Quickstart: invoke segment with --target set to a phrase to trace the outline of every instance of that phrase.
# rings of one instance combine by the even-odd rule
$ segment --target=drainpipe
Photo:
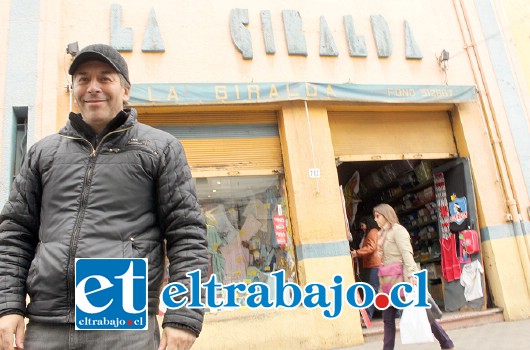
[[[463,40],[465,44],[465,50],[472,69],[472,74],[479,90],[479,95],[488,133],[493,150],[496,165],[496,169],[506,202],[506,219],[512,222],[516,242],[528,293],[530,294],[530,264],[529,253],[530,249],[527,245],[523,233],[525,233],[523,222],[523,217],[520,213],[520,207],[514,189],[513,179],[510,167],[507,162],[506,151],[501,138],[497,119],[491,98],[487,91],[489,91],[485,77],[483,66],[479,55],[477,51],[476,44],[466,9],[461,0],[452,0],[455,10]],[[465,35],[469,34],[469,38]]]

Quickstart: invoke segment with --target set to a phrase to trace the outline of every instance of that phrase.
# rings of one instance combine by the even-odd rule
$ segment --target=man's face
[[[124,104],[129,98],[129,88],[122,87],[119,74],[108,64],[96,60],[92,61],[88,61],[80,65],[73,75],[73,89],[74,97],[80,109],[83,120],[97,132],[101,132],[106,126],[123,108]]]

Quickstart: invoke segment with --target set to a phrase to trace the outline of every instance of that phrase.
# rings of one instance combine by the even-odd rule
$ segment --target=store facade
[[[368,212],[371,202],[397,200],[393,205],[406,205],[404,191],[428,197],[426,203],[436,202],[436,186],[416,187],[420,183],[402,182],[399,196],[380,197],[421,163],[446,174],[450,163],[468,164],[459,179],[466,184],[466,194],[455,194],[455,198],[466,197],[470,215],[464,225],[480,232],[480,252],[473,255],[483,268],[483,300],[469,304],[458,281],[444,281],[439,296],[448,309],[502,307],[506,321],[530,317],[529,218],[530,198],[526,155],[520,151],[522,140],[530,134],[528,127],[512,132],[508,103],[495,77],[498,72],[482,28],[497,22],[492,2],[441,1],[329,1],[324,5],[295,1],[250,2],[174,1],[99,1],[96,5],[80,1],[54,2],[27,0],[2,3],[0,34],[6,50],[1,50],[0,95],[4,102],[1,140],[2,204],[8,194],[8,182],[16,171],[16,145],[27,140],[27,146],[64,125],[69,111],[77,109],[71,99],[66,72],[76,45],[65,52],[66,45],[78,42],[79,48],[95,42],[109,43],[121,50],[129,64],[132,86],[130,105],[138,109],[140,121],[174,134],[184,145],[209,227],[211,269],[224,283],[261,281],[267,283],[271,272],[286,269],[286,281],[305,285],[315,282],[332,285],[334,275],[341,275],[346,285],[354,283],[340,185],[346,186],[356,170],[360,173],[359,214]],[[206,316],[204,330],[197,342],[196,348],[338,348],[364,342],[358,311],[346,308],[338,318],[326,319],[318,309],[252,310],[244,307],[239,310],[211,310]],[[432,229],[427,239],[443,238],[439,218],[419,219],[411,204],[402,212]],[[366,188],[368,179],[391,166],[395,171],[388,181]],[[430,243],[426,263],[436,258]],[[277,222],[287,222],[284,232]],[[355,219],[349,207],[346,215]],[[519,116],[528,122],[528,113]],[[449,175],[444,178],[449,189]]]

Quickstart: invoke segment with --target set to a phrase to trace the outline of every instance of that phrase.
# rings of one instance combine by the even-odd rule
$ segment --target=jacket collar
[[[137,111],[133,108],[129,108],[121,111],[112,119],[102,133],[96,134],[92,128],[82,119],[82,115],[79,113],[75,113],[71,112],[69,115],[69,119],[64,127],[59,132],[61,135],[73,137],[80,137],[85,139],[92,143],[95,147],[97,140],[99,140],[108,133],[119,128],[125,128],[133,125],[137,123]]]

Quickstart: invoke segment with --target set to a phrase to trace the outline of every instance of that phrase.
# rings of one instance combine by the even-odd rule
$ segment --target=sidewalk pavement
[[[519,321],[490,323],[474,327],[464,328],[446,331],[455,343],[455,350],[465,349],[474,350],[526,350],[530,349],[530,319]],[[399,335],[397,333],[395,350],[436,350],[440,349],[437,342],[425,344],[401,345]],[[383,345],[382,340],[375,340],[362,345],[339,349],[336,350],[381,350]]]

